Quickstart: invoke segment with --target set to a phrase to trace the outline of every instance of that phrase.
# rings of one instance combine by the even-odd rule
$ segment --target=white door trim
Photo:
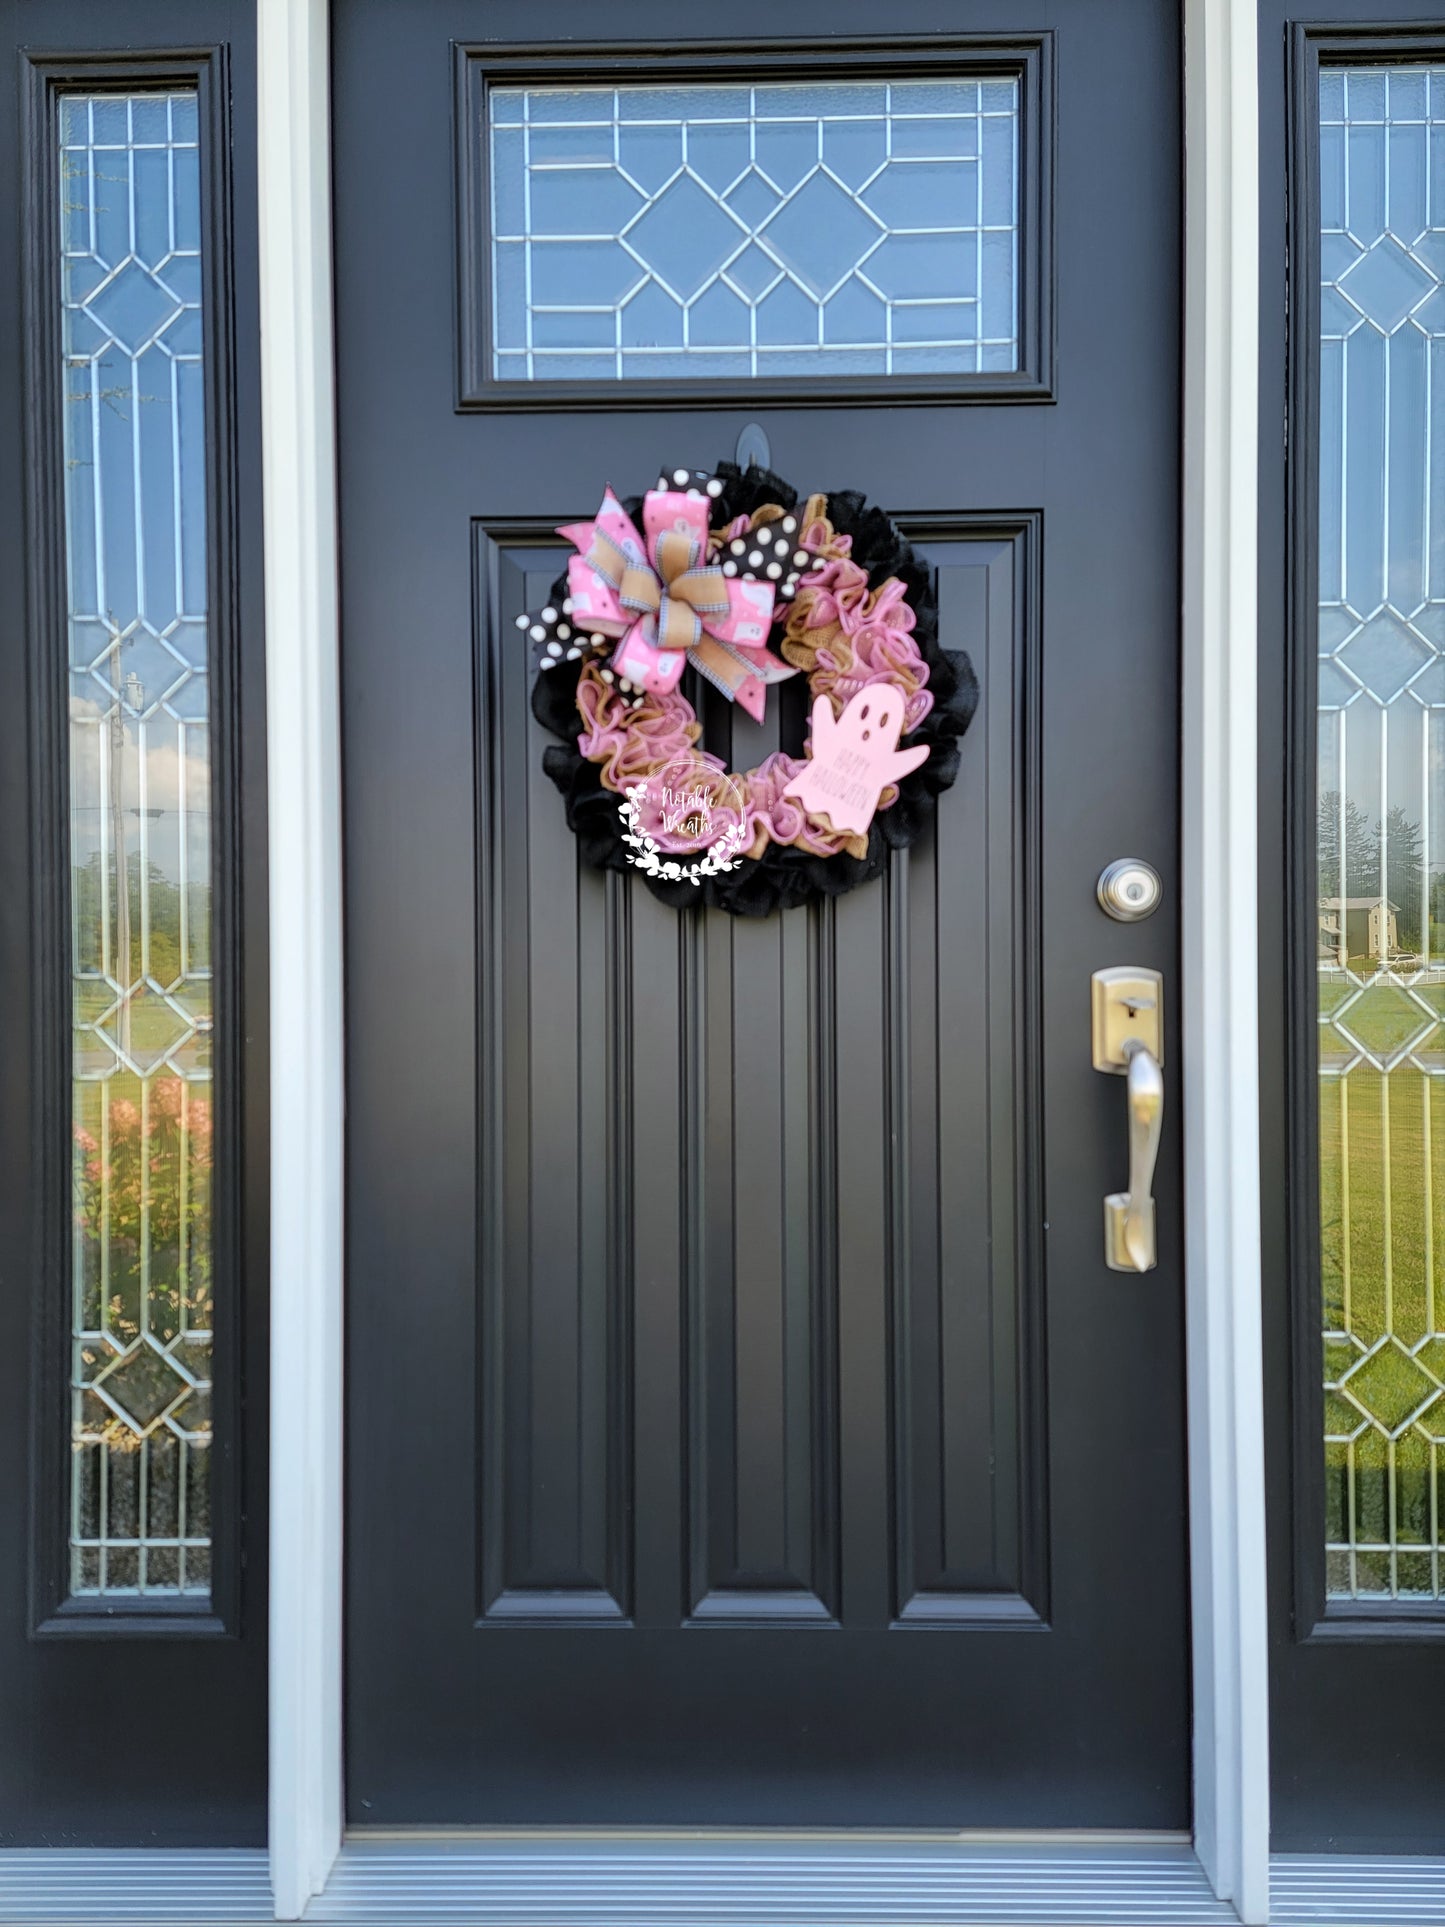
[[[1258,262],[1257,74],[1254,0],[1185,0],[1186,72],[1183,911],[1186,1176],[1186,1268],[1194,1651],[1196,1844],[1209,1879],[1249,1923],[1268,1918],[1268,1783],[1257,1090],[1255,695]],[[327,0],[258,0],[260,202],[272,955],[272,1090],[287,1094],[272,1116],[272,1301],[270,1859],[277,1917],[295,1919],[324,1885],[342,1839],[342,967],[339,719]]]
[[[1185,315],[1182,698],[1182,910],[1187,1390],[1193,1644],[1195,1833],[1197,1850],[1214,1887],[1251,1924],[1269,1918],[1269,1783],[1258,1098],[1257,539],[1259,288],[1258,31],[1255,0],[1185,0]]]
[[[325,1883],[340,1846],[343,1819],[342,1672],[343,1086],[340,737],[329,131],[329,26],[326,0],[257,0],[260,289],[269,819],[270,826],[271,1298],[269,1845],[276,1916],[294,1920]]]

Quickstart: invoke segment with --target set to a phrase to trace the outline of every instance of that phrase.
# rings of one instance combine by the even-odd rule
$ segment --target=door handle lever
[[[1132,1038],[1125,1046],[1128,1059],[1126,1074],[1129,1148],[1128,1191],[1106,1196],[1106,1261],[1111,1269],[1148,1271],[1157,1264],[1153,1179],[1161,1132],[1163,1103],[1163,1076],[1157,1059],[1144,1043]]]
[[[1116,967],[1093,974],[1093,1059],[1096,1069],[1125,1076],[1128,1137],[1128,1189],[1105,1197],[1105,1260],[1110,1269],[1143,1273],[1156,1267],[1157,1251],[1153,1181],[1160,1139],[1164,1096],[1162,1066],[1162,979],[1156,971]]]

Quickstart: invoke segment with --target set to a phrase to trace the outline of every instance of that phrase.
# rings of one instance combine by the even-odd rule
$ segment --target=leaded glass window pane
[[[1013,372],[1019,364],[1019,85],[1015,78],[954,80],[650,86],[498,87],[489,93],[492,369],[499,380]]]
[[[199,157],[195,90],[66,96],[60,103],[65,505],[69,637],[71,960],[73,995],[73,1151],[71,1592],[81,1595],[208,1595],[212,1270],[211,1165],[211,791],[207,667],[207,547]]]
[[[1442,1443],[1445,1439],[1445,541],[1445,68],[1328,68],[1321,77],[1321,219],[1318,931],[1321,1222],[1328,1592],[1345,1599],[1414,1600],[1442,1598]]]

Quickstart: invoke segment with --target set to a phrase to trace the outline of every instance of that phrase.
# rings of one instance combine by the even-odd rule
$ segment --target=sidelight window
[[[65,565],[69,682],[69,973],[72,991],[71,1431],[69,1592],[73,1595],[203,1598],[210,1593],[211,1342],[213,1321],[212,1098],[212,870],[205,362],[197,92],[191,87],[62,96],[58,104]]]
[[[1317,936],[1320,1220],[1326,1477],[1327,1591],[1342,1600],[1428,1601],[1445,1597],[1445,803],[1445,68],[1358,66],[1322,70],[1319,99]]]

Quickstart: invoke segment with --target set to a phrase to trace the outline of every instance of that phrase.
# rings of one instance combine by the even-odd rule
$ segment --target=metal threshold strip
[[[1445,1857],[1349,1855],[1276,1855],[1271,1858],[1271,1920],[1275,1927],[1334,1927],[1337,1922],[1353,1927],[1434,1927],[1445,1921]]]
[[[516,1834],[425,1839],[358,1835],[348,1840],[325,1894],[312,1904],[307,1921],[385,1923],[390,1927],[466,1922],[477,1927],[991,1927],[992,1923],[1119,1927],[1236,1927],[1234,1911],[1214,1898],[1189,1844],[1175,1839],[1003,1836],[987,1839],[940,1835],[724,1835],[671,1833],[648,1836]]]
[[[483,1927],[1048,1927],[1235,1927],[1234,1910],[1214,1898],[1189,1845],[1171,1836],[974,1836],[474,1833],[450,1835],[357,1835],[348,1839],[326,1891],[308,1909],[307,1922],[412,1927],[453,1922]],[[0,1850],[0,1924],[109,1922],[128,1927],[260,1927],[272,1919],[267,1857],[259,1850]],[[1271,1865],[1274,1927],[1445,1927],[1445,1859],[1279,1855]]]

